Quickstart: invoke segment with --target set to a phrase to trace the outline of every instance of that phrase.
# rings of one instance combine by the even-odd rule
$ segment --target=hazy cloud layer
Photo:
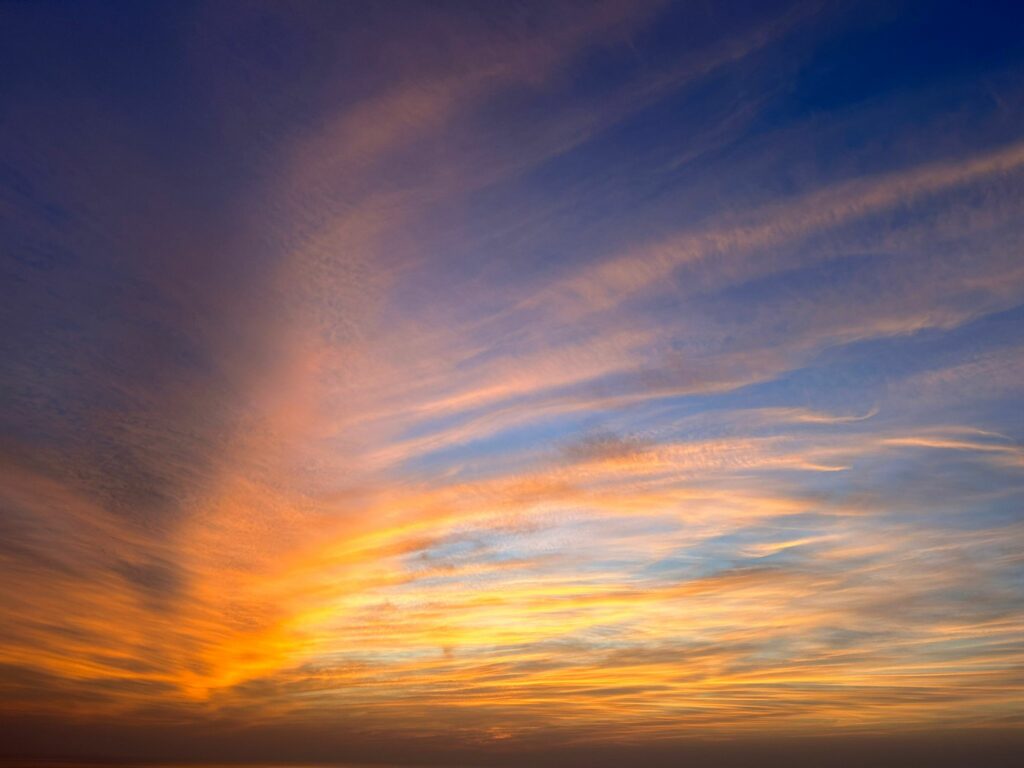
[[[87,7],[11,3],[0,10],[4,101],[0,114],[0,219],[3,223],[0,371],[0,705],[3,715],[136,728],[260,725],[301,746],[306,733],[338,726],[352,745],[421,744],[508,756],[553,744],[659,745],[681,737],[910,732],[924,728],[1018,728],[1024,716],[1024,410],[1024,91],[1021,41],[992,9],[944,3],[919,30],[917,5],[589,3],[216,3]]]

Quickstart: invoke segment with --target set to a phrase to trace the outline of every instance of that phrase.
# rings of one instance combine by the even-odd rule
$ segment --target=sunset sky
[[[1001,745],[1024,721],[1024,4],[1009,2],[446,2],[3,2],[0,20],[0,754],[157,758],[399,761],[587,765],[628,754],[627,764],[782,740],[790,749],[963,738]]]

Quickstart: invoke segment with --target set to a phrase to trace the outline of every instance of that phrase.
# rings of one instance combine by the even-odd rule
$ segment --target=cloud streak
[[[872,67],[845,68],[874,51],[858,34],[896,35],[930,62],[929,44],[901,22],[908,9],[858,22],[845,9],[779,2],[738,15],[674,3],[459,5],[259,5],[128,12],[124,22],[41,6],[4,8],[12,100],[0,125],[0,212],[5,216],[0,484],[0,716],[84,728],[219,730],[198,758],[241,755],[233,734],[264,727],[301,758],[310,733],[337,729],[354,745],[484,762],[558,749],[658,749],[679,739],[862,734],[882,738],[963,728],[994,732],[1020,725],[1023,712],[1024,424],[1020,417],[1024,150],[1020,51],[981,22],[992,56],[952,52],[927,73],[857,85]]]

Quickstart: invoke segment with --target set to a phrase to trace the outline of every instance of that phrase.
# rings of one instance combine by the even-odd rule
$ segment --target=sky
[[[1024,723],[1024,6],[1011,2],[664,2],[660,0],[501,2],[57,2],[0,2],[0,640],[0,754],[200,760],[357,760],[470,765],[612,764],[798,762],[825,754],[921,754],[995,764]]]

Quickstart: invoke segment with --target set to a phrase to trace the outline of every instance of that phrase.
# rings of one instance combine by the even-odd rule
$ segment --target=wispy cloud
[[[409,4],[175,9],[157,21],[130,15],[137,44],[97,17],[77,32],[46,8],[11,10],[13,36],[56,30],[9,78],[17,87],[0,129],[0,210],[5,216],[0,504],[0,712],[89,722],[258,724],[288,730],[344,724],[376,743],[450,735],[457,743],[651,743],[681,735],[902,731],[943,726],[1002,727],[1021,722],[1024,423],[1020,418],[1024,150],[1017,54],[909,79],[868,99],[821,94],[814,84],[859,28],[844,10],[810,4],[768,6],[735,19],[721,11],[662,2],[478,6]]]

